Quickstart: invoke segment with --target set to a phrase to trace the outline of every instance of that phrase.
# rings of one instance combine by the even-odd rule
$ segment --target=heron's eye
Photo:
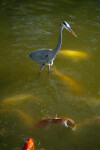
[[[63,23],[66,27],[66,23],[64,22]]]
[[[47,53],[45,56],[46,57],[48,57]]]

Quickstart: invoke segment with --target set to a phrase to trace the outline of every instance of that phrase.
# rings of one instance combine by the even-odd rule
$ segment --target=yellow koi
[[[60,55],[72,57],[74,60],[79,60],[79,58],[87,58],[89,55],[87,53],[78,51],[70,50],[62,50],[64,51],[60,51],[59,54]]]
[[[18,109],[9,109],[5,108],[7,109],[0,109],[0,112],[4,113],[3,112],[5,113],[6,112],[10,113],[9,112],[17,113],[15,114],[19,115],[17,116],[21,118],[21,120],[22,120],[26,121],[24,122],[27,123],[28,126],[31,127],[33,126],[33,121],[31,117],[29,115],[22,111]]]
[[[81,93],[81,88],[80,87],[74,80],[67,76],[62,74],[63,73],[60,73],[55,67],[54,70],[57,76],[63,81],[64,81],[64,83],[68,84],[72,89],[73,87],[76,93]]]
[[[2,104],[10,104],[19,103],[25,100],[32,99],[38,100],[37,99],[39,98],[37,96],[29,94],[25,95],[27,94],[20,94],[22,95],[17,95],[6,98],[2,100]]]

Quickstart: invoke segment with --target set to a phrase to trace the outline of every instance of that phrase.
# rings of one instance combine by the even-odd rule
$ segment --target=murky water
[[[36,150],[79,150],[99,150],[100,148],[100,81],[100,40],[99,42],[100,34],[100,1],[86,0],[82,1],[76,0],[59,0],[55,1],[49,0],[39,1],[15,1],[17,0],[10,1],[4,0],[0,2],[0,150],[16,150],[21,149],[28,137],[34,137]],[[40,69],[38,65],[28,57],[29,53],[35,49],[46,48],[53,48],[56,46],[58,38],[58,33],[60,25],[64,20],[68,22],[75,33],[77,34],[78,38],[76,38],[65,29],[63,31],[63,40],[61,49],[54,62],[54,64],[50,71],[49,76],[46,66],[38,79],[37,75]],[[48,128],[35,128],[34,125],[37,121],[50,117],[54,117],[57,116],[65,116],[73,119],[76,123],[76,130],[74,131],[63,126],[59,125],[55,125]]]

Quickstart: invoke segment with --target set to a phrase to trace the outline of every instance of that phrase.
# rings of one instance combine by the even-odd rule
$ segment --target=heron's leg
[[[40,72],[43,70],[44,64],[40,66]]]
[[[50,72],[50,65],[47,65],[48,71],[48,75]]]
[[[48,69],[48,73],[50,70],[50,65],[47,65]]]
[[[42,70],[43,70],[44,64],[40,66],[40,71],[37,76],[38,79]]]

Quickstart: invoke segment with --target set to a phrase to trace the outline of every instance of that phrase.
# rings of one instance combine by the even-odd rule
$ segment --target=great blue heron
[[[46,65],[48,66],[48,70],[51,68],[49,67],[53,65],[53,61],[58,53],[60,49],[62,42],[62,32],[63,28],[65,28],[70,32],[76,37],[77,37],[75,33],[74,33],[70,27],[70,26],[65,20],[61,25],[60,27],[59,34],[58,42],[55,48],[53,49],[39,49],[34,51],[29,54],[29,58],[30,57],[36,62],[40,65],[40,72],[41,72],[45,64]]]

